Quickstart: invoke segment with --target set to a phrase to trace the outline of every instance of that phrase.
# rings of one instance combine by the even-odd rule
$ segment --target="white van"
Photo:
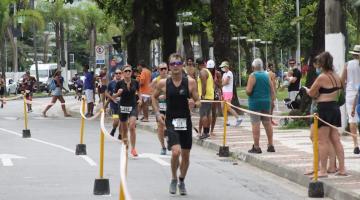
[[[47,63],[45,64],[38,64],[39,83],[41,92],[42,91],[47,91],[48,93],[48,86],[54,73],[56,72],[57,68],[57,63]],[[36,71],[35,64],[32,64],[30,68],[30,75],[36,78]]]

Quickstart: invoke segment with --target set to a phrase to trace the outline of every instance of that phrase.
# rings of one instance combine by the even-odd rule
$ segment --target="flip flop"
[[[342,173],[339,172],[335,173],[335,176],[344,176],[342,177],[350,176],[346,173]]]
[[[328,175],[318,175],[318,178],[328,178]],[[313,179],[314,177],[314,175],[310,176],[310,179]]]
[[[307,171],[303,174],[306,175],[313,175],[314,173],[314,171]]]

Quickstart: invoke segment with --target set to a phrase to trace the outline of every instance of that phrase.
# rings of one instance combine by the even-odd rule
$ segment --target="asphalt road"
[[[15,200],[30,199],[43,200],[48,199],[71,200],[108,199],[118,199],[119,189],[119,164],[120,142],[105,139],[105,153],[104,178],[109,178],[111,196],[93,196],[94,181],[99,175],[99,135],[100,129],[99,120],[87,121],[85,127],[85,139],[88,155],[84,157],[74,156],[75,147],[79,140],[80,119],[78,117],[62,118],[59,103],[49,112],[50,118],[42,118],[39,113],[44,105],[40,104],[36,107],[34,113],[29,114],[29,127],[33,137],[29,139],[23,139],[21,135],[23,127],[22,106],[22,101],[13,101],[7,103],[4,109],[0,109],[0,200]],[[220,158],[213,152],[194,145],[191,154],[191,165],[185,181],[188,192],[188,196],[171,195],[167,192],[170,180],[169,156],[159,156],[160,147],[155,134],[137,129],[137,147],[140,158],[129,158],[128,169],[128,184],[130,192],[134,200],[195,199],[204,199],[208,200],[217,199],[238,199],[257,200],[290,199],[294,200],[307,199],[307,189],[303,187],[244,163],[225,158]],[[48,102],[49,98],[36,101]],[[68,96],[68,102],[73,101]],[[107,128],[111,124],[107,123]]]

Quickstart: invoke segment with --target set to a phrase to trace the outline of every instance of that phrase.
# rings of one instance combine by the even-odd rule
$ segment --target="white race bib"
[[[174,130],[187,130],[187,119],[185,118],[176,118],[172,120],[172,123],[174,127]]]
[[[132,107],[130,106],[120,106],[120,112],[123,113],[128,114],[132,111]]]
[[[159,103],[159,110],[162,111],[166,111],[166,103]]]
[[[30,90],[25,90],[25,93],[28,93],[26,94],[30,93]]]

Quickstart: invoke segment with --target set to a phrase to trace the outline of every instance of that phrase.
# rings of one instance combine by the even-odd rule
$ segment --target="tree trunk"
[[[319,4],[318,5],[316,17],[316,22],[313,27],[313,35],[312,48],[310,56],[309,70],[306,79],[306,87],[310,88],[316,78],[316,72],[313,64],[316,56],[325,50],[325,0],[320,0]]]
[[[60,24],[59,22],[55,22],[55,29],[56,45],[57,61],[58,65],[58,69],[61,69],[61,64],[60,66],[61,58],[61,49],[60,34]]]
[[[128,54],[127,59],[127,63],[133,66],[135,66],[137,61],[136,54],[136,42],[137,34],[135,30],[126,36],[127,44],[127,52]]]
[[[33,28],[33,38],[34,58],[35,65],[36,75],[36,80],[37,92],[40,92],[39,81],[39,75],[38,66],[37,51],[37,45],[36,34],[36,30],[34,26]]]
[[[183,45],[184,45],[185,57],[186,59],[190,58],[194,58],[194,53],[193,48],[191,42],[190,36],[189,34],[185,34],[184,36]]]
[[[90,54],[89,52],[90,60],[90,68],[93,70],[95,70],[96,66],[96,57],[95,53],[96,41],[97,36],[96,29],[96,25],[94,24],[92,24],[89,30],[89,45]]]
[[[229,0],[211,0],[211,11],[213,26],[214,49],[214,54],[216,62],[219,65],[222,61],[226,60],[230,61],[231,57],[230,42],[231,36],[229,18]]]
[[[222,61],[226,60],[230,61],[231,57],[231,52],[230,45],[231,35],[229,17],[229,0],[211,0],[211,11],[213,26],[214,48],[214,54],[216,62],[219,65]],[[239,100],[237,94],[236,87],[236,83],[237,82],[233,81],[233,97],[231,103],[236,106],[240,106]],[[239,113],[242,113],[238,110],[235,110]]]
[[[177,11],[174,0],[163,0],[162,19],[162,28],[163,48],[162,46],[163,52],[163,61],[168,61],[169,55],[176,52],[177,31],[176,22],[176,15]]]
[[[48,54],[47,56],[48,52],[49,38],[49,34],[45,34],[44,37],[44,41],[43,56],[43,61],[44,63],[48,63]]]
[[[6,38],[4,37],[2,38],[0,38],[0,59],[1,71],[4,79],[6,80],[6,76],[5,78],[6,71],[6,67],[7,67],[5,64],[5,50],[6,52],[5,46],[5,42]],[[6,82],[5,80],[5,85],[6,83]]]
[[[7,28],[7,33],[10,43],[12,51],[12,58],[13,68],[13,72],[18,72],[18,59],[17,44],[17,40],[12,31],[12,27],[10,26],[8,27]]]
[[[202,57],[204,60],[208,60],[209,58],[209,41],[207,33],[208,32],[202,31],[200,35],[200,45],[201,47]]]
[[[60,51],[61,55],[61,62],[60,60],[61,67],[65,67],[66,63],[65,62],[65,39],[64,24],[63,22],[60,22],[60,43],[61,53]]]

